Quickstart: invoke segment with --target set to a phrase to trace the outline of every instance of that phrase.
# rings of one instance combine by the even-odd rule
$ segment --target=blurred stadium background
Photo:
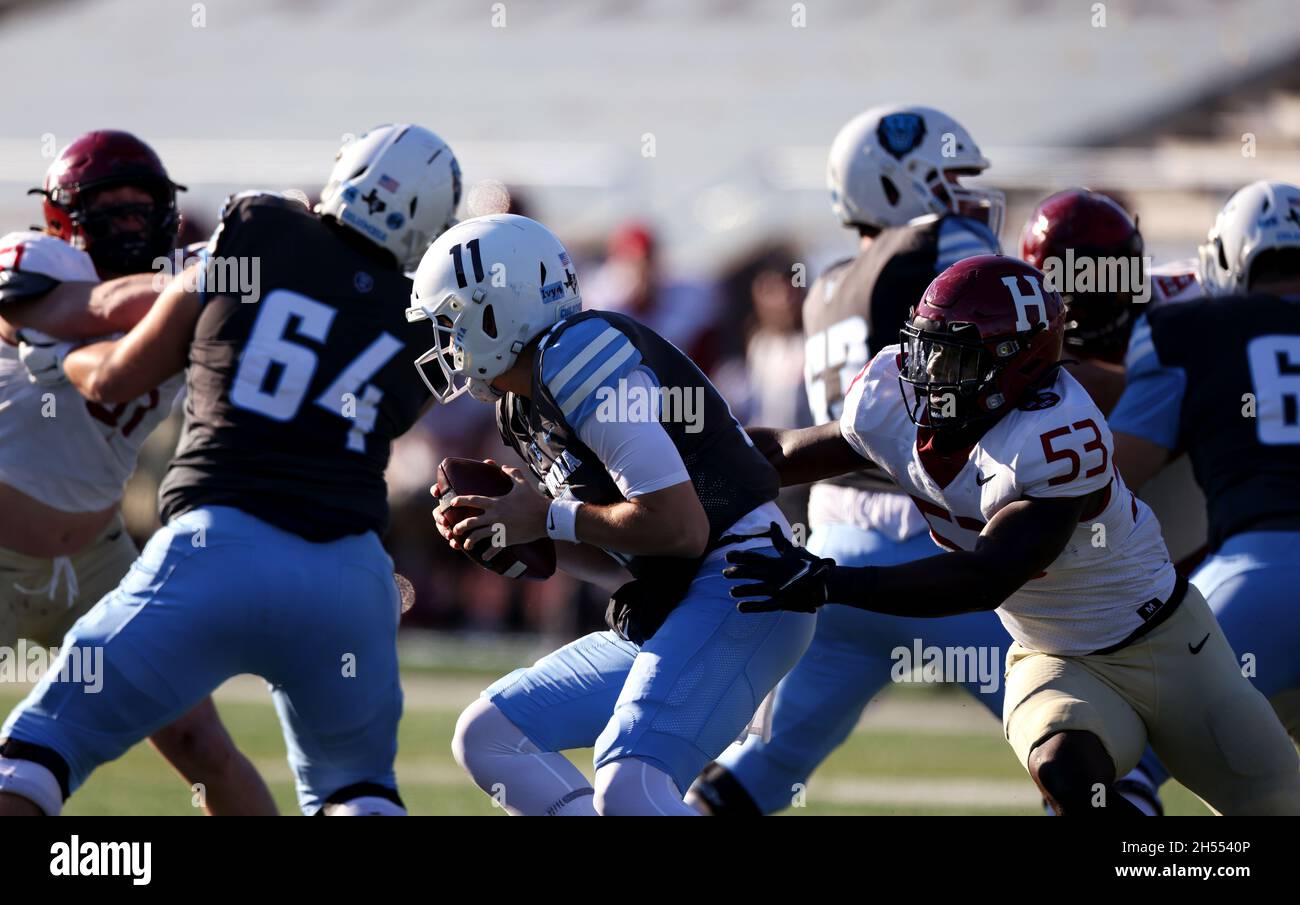
[[[151,142],[187,193],[182,198],[189,239],[205,237],[225,194],[249,188],[298,191],[314,198],[339,143],[377,123],[407,119],[431,127],[451,143],[463,166],[467,190],[462,217],[503,203],[545,221],[575,250],[586,305],[631,310],[691,353],[749,423],[796,424],[808,418],[802,397],[798,267],[811,279],[855,243],[831,218],[823,182],[826,149],[841,123],[872,104],[902,100],[940,107],[965,123],[994,164],[985,177],[1009,195],[1003,246],[1012,251],[1031,205],[1052,190],[1082,184],[1113,193],[1137,213],[1155,263],[1190,256],[1230,191],[1257,178],[1300,180],[1300,18],[1289,0],[992,0],[979,4],[917,0],[744,0],[425,2],[414,0],[0,0],[0,71],[11,91],[0,127],[0,215],[9,230],[37,223],[39,206],[23,192],[38,183],[55,151],[89,128],[127,128]],[[430,526],[427,490],[436,463],[445,455],[503,456],[489,409],[466,398],[434,412],[396,447],[390,473],[394,524],[387,545],[418,593],[401,641],[409,684],[399,776],[416,811],[490,813],[489,803],[460,777],[446,749],[455,714],[491,678],[599,624],[605,602],[564,578],[527,586],[474,570],[444,547]],[[871,705],[857,734],[813,783],[806,812],[1034,813],[1037,797],[984,710],[954,691],[893,689]],[[92,781],[72,812],[191,812],[187,796],[150,753],[136,751]],[[257,683],[240,679],[218,697],[231,728],[290,807],[289,778],[268,697]],[[155,490],[178,433],[175,419],[153,436],[125,503],[131,530],[141,540],[156,526]],[[1172,792],[1172,812],[1203,811],[1184,791]],[[7,711],[22,689],[0,688],[0,706]],[[800,499],[784,501],[798,520]]]

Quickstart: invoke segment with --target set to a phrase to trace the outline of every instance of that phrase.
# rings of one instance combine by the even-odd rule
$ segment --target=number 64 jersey
[[[412,283],[395,268],[385,268],[296,200],[271,194],[234,195],[209,246],[202,305],[190,350],[184,432],[160,492],[163,522],[202,506],[231,506],[315,543],[373,530],[382,534],[388,518],[385,472],[392,440],[414,424],[429,396],[410,362],[428,347],[428,326],[404,321]]]
[[[1105,419],[1083,387],[1064,370],[1057,370],[1055,381],[1000,419],[971,448],[946,455],[932,451],[929,431],[914,424],[906,411],[899,384],[899,346],[885,347],[861,372],[845,399],[840,432],[858,453],[876,463],[911,496],[929,523],[934,541],[951,550],[972,550],[988,521],[1005,506],[1023,498],[1083,497],[1102,490],[1100,505],[1085,513],[1064,550],[1048,568],[1011,595],[997,610],[1006,629],[1024,648],[1068,656],[1097,652],[1122,644],[1158,613],[1175,588],[1176,576],[1154,515],[1124,484],[1112,460],[1112,438]]]

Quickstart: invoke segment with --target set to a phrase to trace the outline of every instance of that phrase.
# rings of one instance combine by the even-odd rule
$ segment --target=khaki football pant
[[[1116,776],[1123,776],[1136,765],[1148,741],[1171,774],[1219,814],[1300,814],[1300,759],[1270,704],[1249,682],[1206,602],[1194,586],[1189,586],[1181,605],[1165,622],[1115,653],[1074,656],[1050,655],[1013,643],[1008,651],[1003,731],[1026,770],[1033,747],[1061,730],[1083,730],[1097,735],[1114,761]]]
[[[0,646],[13,647],[21,637],[46,647],[58,646],[67,630],[106,593],[114,589],[136,559],[138,552],[118,515],[93,543],[72,556],[47,559],[25,556],[0,548]]]

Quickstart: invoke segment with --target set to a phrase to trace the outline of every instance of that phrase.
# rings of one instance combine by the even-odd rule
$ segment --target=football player
[[[1212,553],[1191,578],[1205,596],[1241,660],[1240,668],[1274,705],[1292,737],[1300,741],[1300,665],[1294,655],[1300,629],[1294,610],[1295,589],[1300,577],[1300,313],[1300,187],[1262,180],[1237,191],[1223,208],[1200,251],[1198,281],[1208,298],[1153,308],[1136,327],[1128,352],[1128,384],[1111,418],[1117,464],[1132,487],[1142,487],[1174,454],[1186,449],[1206,498]]]
[[[1110,412],[1123,389],[1123,359],[1132,325],[1142,312],[1141,286],[1146,277],[1142,270],[1145,245],[1136,222],[1116,201],[1101,193],[1079,188],[1058,192],[1039,203],[1026,222],[1020,237],[1020,258],[1043,271],[1065,305],[1064,354],[1070,359],[1065,366],[1085,387],[1103,413]],[[1076,277],[1085,261],[1088,266],[1087,283],[1076,286]]]
[[[859,235],[858,254],[833,265],[813,285],[804,304],[805,388],[817,424],[837,422],[851,380],[880,349],[895,342],[909,310],[935,276],[963,257],[998,252],[997,234],[1005,204],[1000,192],[963,186],[962,180],[981,173],[990,165],[967,130],[944,112],[921,106],[888,104],[861,113],[840,130],[828,154],[827,181],[836,218]],[[896,663],[890,653],[921,638],[928,645],[1006,649],[1011,640],[993,613],[975,613],[936,623],[831,605],[818,613],[816,633],[806,655],[780,684],[774,700],[770,740],[756,733],[726,751],[695,783],[687,800],[706,813],[718,815],[769,814],[787,807],[812,772],[851,732],[868,702],[888,684]],[[813,485],[809,500],[809,550],[842,563],[886,565],[931,556],[939,550],[930,539],[925,520],[908,495],[881,477],[857,472]],[[1003,693],[972,674],[964,686],[1000,718]]]
[[[500,498],[460,495],[449,503],[482,511],[453,523],[440,511],[437,527],[456,549],[487,542],[498,533],[511,546],[550,536],[558,545],[560,568],[613,590],[608,617],[611,630],[589,634],[493,684],[461,714],[453,742],[453,753],[475,782],[514,815],[697,815],[682,796],[702,767],[745,731],[762,700],[805,650],[814,628],[811,615],[778,613],[751,624],[728,603],[729,583],[721,576],[727,549],[772,549],[767,527],[775,522],[788,532],[776,506],[777,475],[751,442],[705,375],[673,345],[626,315],[582,309],[574,266],[562,244],[541,224],[520,216],[500,215],[466,220],[433,244],[416,273],[412,315],[432,322],[438,342],[421,360],[434,395],[450,400],[463,391],[495,404],[502,436],[532,471],[507,469],[516,486]],[[561,751],[594,745],[595,788]]]
[[[1028,218],[1021,235],[1020,258],[1046,272],[1049,282],[1058,281],[1067,316],[1064,338],[1065,367],[1085,388],[1108,418],[1125,387],[1124,357],[1135,322],[1150,308],[1199,296],[1199,284],[1183,262],[1148,268],[1143,241],[1136,222],[1113,198],[1085,189],[1071,189],[1053,195],[1041,202]],[[1174,460],[1140,490],[1140,496],[1153,508],[1176,567],[1188,575],[1204,556],[1207,537],[1203,496],[1196,485],[1186,455]],[[1151,767],[1157,780],[1163,773],[1157,762],[1145,758],[1142,767]]]
[[[286,196],[247,193],[231,198],[202,261],[176,276],[141,322],[123,338],[63,353],[57,367],[87,398],[108,406],[135,398],[185,370],[187,392],[184,433],[160,491],[164,527],[155,534],[122,583],[73,626],[51,673],[81,648],[102,650],[105,675],[100,695],[84,695],[77,683],[43,679],[5,722],[0,770],[0,813],[55,813],[95,768],[192,707],[232,674],[254,672],[271,683],[303,812],[343,815],[405,813],[392,772],[401,702],[395,644],[400,602],[391,563],[378,538],[387,520],[385,469],[392,439],[410,427],[430,399],[403,359],[427,333],[407,324],[403,314],[411,283],[402,273],[452,220],[460,192],[459,169],[448,145],[426,129],[400,124],[376,128],[341,149],[316,213]],[[257,261],[256,303],[245,303],[230,274]]]
[[[46,232],[22,231],[0,238],[0,407],[6,414],[0,421],[0,646],[26,637],[48,648],[58,646],[67,629],[126,574],[137,553],[119,514],[123,490],[144,440],[168,413],[182,383],[178,376],[136,398],[111,406],[83,400],[69,384],[43,386],[31,380],[20,359],[22,341],[41,354],[63,340],[120,333],[134,325],[156,297],[151,266],[171,251],[178,232],[177,189],[152,149],[130,133],[98,130],[77,138],[52,162],[42,190]],[[153,734],[151,741],[191,784],[202,784],[204,807],[212,814],[274,814],[276,807],[262,779],[226,733],[210,700],[205,700],[189,713]]]
[[[1065,306],[1034,267],[1008,257],[978,256],[949,267],[927,290],[901,334],[901,344],[882,349],[853,381],[840,422],[799,431],[755,432],[786,483],[798,483],[875,465],[913,496],[940,544],[953,551],[902,565],[846,567],[775,538],[779,556],[731,551],[725,576],[749,582],[732,590],[743,610],[812,612],[831,601],[880,612],[926,617],[995,609],[1015,641],[1007,656],[1004,734],[1057,814],[1140,814],[1113,785],[1137,763],[1148,740],[1172,774],[1219,813],[1300,813],[1300,760],[1264,697],[1242,676],[1230,647],[1199,591],[1175,573],[1150,510],[1130,492],[1114,468],[1111,435],[1097,406],[1074,378],[1060,368]]]

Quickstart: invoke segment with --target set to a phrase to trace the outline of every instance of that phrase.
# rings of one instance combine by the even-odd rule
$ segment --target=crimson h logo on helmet
[[[1046,310],[1046,304],[1043,297],[1041,283],[1030,274],[1017,274],[1003,277],[1001,281],[1009,290],[1017,310],[1016,332],[1027,332],[1035,326],[1047,327],[1049,321]],[[1019,286],[1021,280],[1025,281],[1032,291],[1028,294],[1022,293]],[[1035,310],[1039,319],[1032,323],[1028,315],[1031,309]]]

